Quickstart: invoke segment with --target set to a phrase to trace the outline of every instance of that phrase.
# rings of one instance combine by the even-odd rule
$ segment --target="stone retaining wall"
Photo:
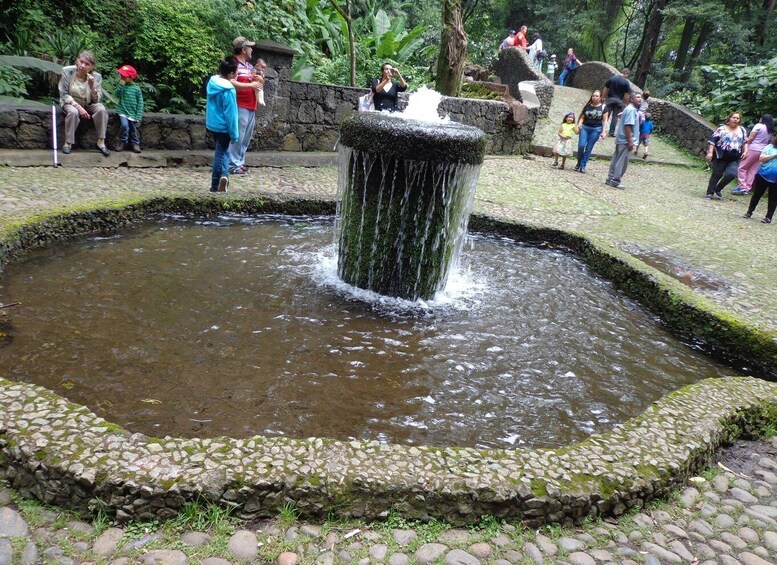
[[[526,51],[514,48],[509,48],[500,51],[499,55],[494,64],[494,71],[502,83],[508,86],[510,95],[519,100],[523,101],[520,86],[521,81],[532,84],[540,102],[539,117],[547,117],[553,97],[553,83],[546,75],[535,69]]]
[[[284,438],[214,439],[153,438],[128,432],[41,387],[0,379],[0,469],[19,494],[87,514],[102,509],[122,521],[172,518],[188,500],[205,500],[234,508],[236,515],[248,519],[273,516],[290,503],[305,517],[380,518],[394,508],[408,519],[437,517],[458,524],[478,521],[482,515],[521,520],[533,526],[548,522],[577,523],[587,518],[620,514],[666,492],[711,461],[715,449],[739,436],[753,433],[777,417],[777,385],[749,377],[704,380],[660,399],[641,415],[581,443],[557,449],[506,450],[393,445],[370,441],[341,442],[318,438],[296,440]],[[205,197],[157,199],[123,208],[52,217],[20,228],[0,242],[0,266],[17,252],[46,241],[97,229],[114,228],[158,211],[214,213],[232,209],[240,212],[332,213],[332,201],[230,200]],[[528,240],[559,241],[577,252],[599,272],[608,275],[649,303],[662,297],[672,304],[683,300],[626,262],[578,236],[475,217],[471,227],[510,236],[525,234]],[[721,318],[717,322],[730,347],[755,348],[755,343],[742,337],[759,333],[731,322]],[[773,371],[777,365],[776,344],[763,335],[761,358],[771,360]],[[648,291],[656,286],[656,297]]]
[[[265,94],[267,105],[257,110],[257,123],[251,150],[333,151],[339,134],[338,127],[343,116],[356,108],[358,98],[369,90],[289,81],[269,67],[267,75]],[[513,114],[506,103],[497,101],[444,97],[440,109],[455,121],[480,128],[489,136],[487,152],[499,154],[528,153],[536,121],[536,112],[529,112],[530,118],[520,125],[512,121]],[[141,124],[142,148],[176,150],[213,148],[213,142],[205,128],[204,117],[163,114],[145,114]],[[52,127],[50,109],[18,106],[0,106],[0,148],[41,149],[51,147]],[[78,127],[76,147],[93,148],[97,141],[92,123],[85,122]],[[118,141],[119,131],[118,119],[111,110],[108,131],[109,147]],[[58,147],[64,142],[64,116],[58,114]],[[402,95],[401,108],[406,102],[406,96]]]
[[[692,112],[681,106],[668,101],[650,97],[648,102],[653,121],[658,131],[672,137],[677,144],[700,157],[704,157],[707,149],[707,142],[716,127],[701,116]],[[586,62],[570,73],[567,85],[574,87],[592,91],[596,89],[601,89],[609,78],[619,72],[615,67],[601,62]],[[637,92],[643,91],[632,83],[632,88]]]

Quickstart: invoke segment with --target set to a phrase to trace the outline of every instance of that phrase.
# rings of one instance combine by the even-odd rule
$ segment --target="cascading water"
[[[432,298],[437,291],[442,290],[464,240],[478,176],[485,152],[485,134],[477,128],[444,121],[429,122],[376,113],[359,113],[347,117],[341,125],[337,239],[338,243],[338,275],[347,283],[382,294],[411,300]]]

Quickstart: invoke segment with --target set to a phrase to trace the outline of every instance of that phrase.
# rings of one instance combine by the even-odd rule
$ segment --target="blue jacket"
[[[228,133],[232,142],[237,142],[239,138],[238,125],[238,111],[236,99],[236,91],[234,86],[227,80],[215,74],[209,81],[207,87],[206,128],[213,132]]]

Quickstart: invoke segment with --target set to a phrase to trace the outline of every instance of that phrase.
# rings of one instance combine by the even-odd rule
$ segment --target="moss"
[[[538,497],[543,497],[548,496],[547,483],[544,479],[532,479],[530,483],[530,487],[534,495]]]

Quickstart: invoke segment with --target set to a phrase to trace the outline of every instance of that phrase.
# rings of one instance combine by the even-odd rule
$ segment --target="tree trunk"
[[[768,29],[768,24],[772,17],[773,12],[775,8],[775,0],[763,0],[763,5],[754,33],[754,40],[758,45],[763,46],[765,42]]]
[[[674,64],[674,76],[676,80],[683,72],[688,55],[688,53],[694,33],[696,21],[695,18],[688,16],[685,20],[683,31],[678,49],[678,54]]]
[[[652,68],[652,63],[657,47],[662,25],[664,19],[663,10],[667,5],[669,0],[656,0],[649,16],[649,20],[645,30],[645,42],[640,54],[635,80],[635,82],[639,87],[644,89],[648,76]]]
[[[683,71],[681,78],[681,82],[687,82],[690,78],[691,73],[698,57],[703,47],[710,35],[713,29],[713,24],[710,22],[705,22],[701,27],[697,40],[688,62]]]
[[[457,96],[460,92],[461,83],[463,75],[467,46],[467,38],[463,25],[461,5],[461,0],[442,0],[442,27],[440,51],[437,63],[437,69],[436,88],[441,94],[449,96]]]
[[[350,71],[351,77],[351,87],[356,87],[356,57],[355,40],[353,28],[353,20],[351,14],[351,0],[346,0],[346,7],[345,11],[336,0],[330,0],[330,2],[337,12],[345,19],[348,31],[349,41]]]

